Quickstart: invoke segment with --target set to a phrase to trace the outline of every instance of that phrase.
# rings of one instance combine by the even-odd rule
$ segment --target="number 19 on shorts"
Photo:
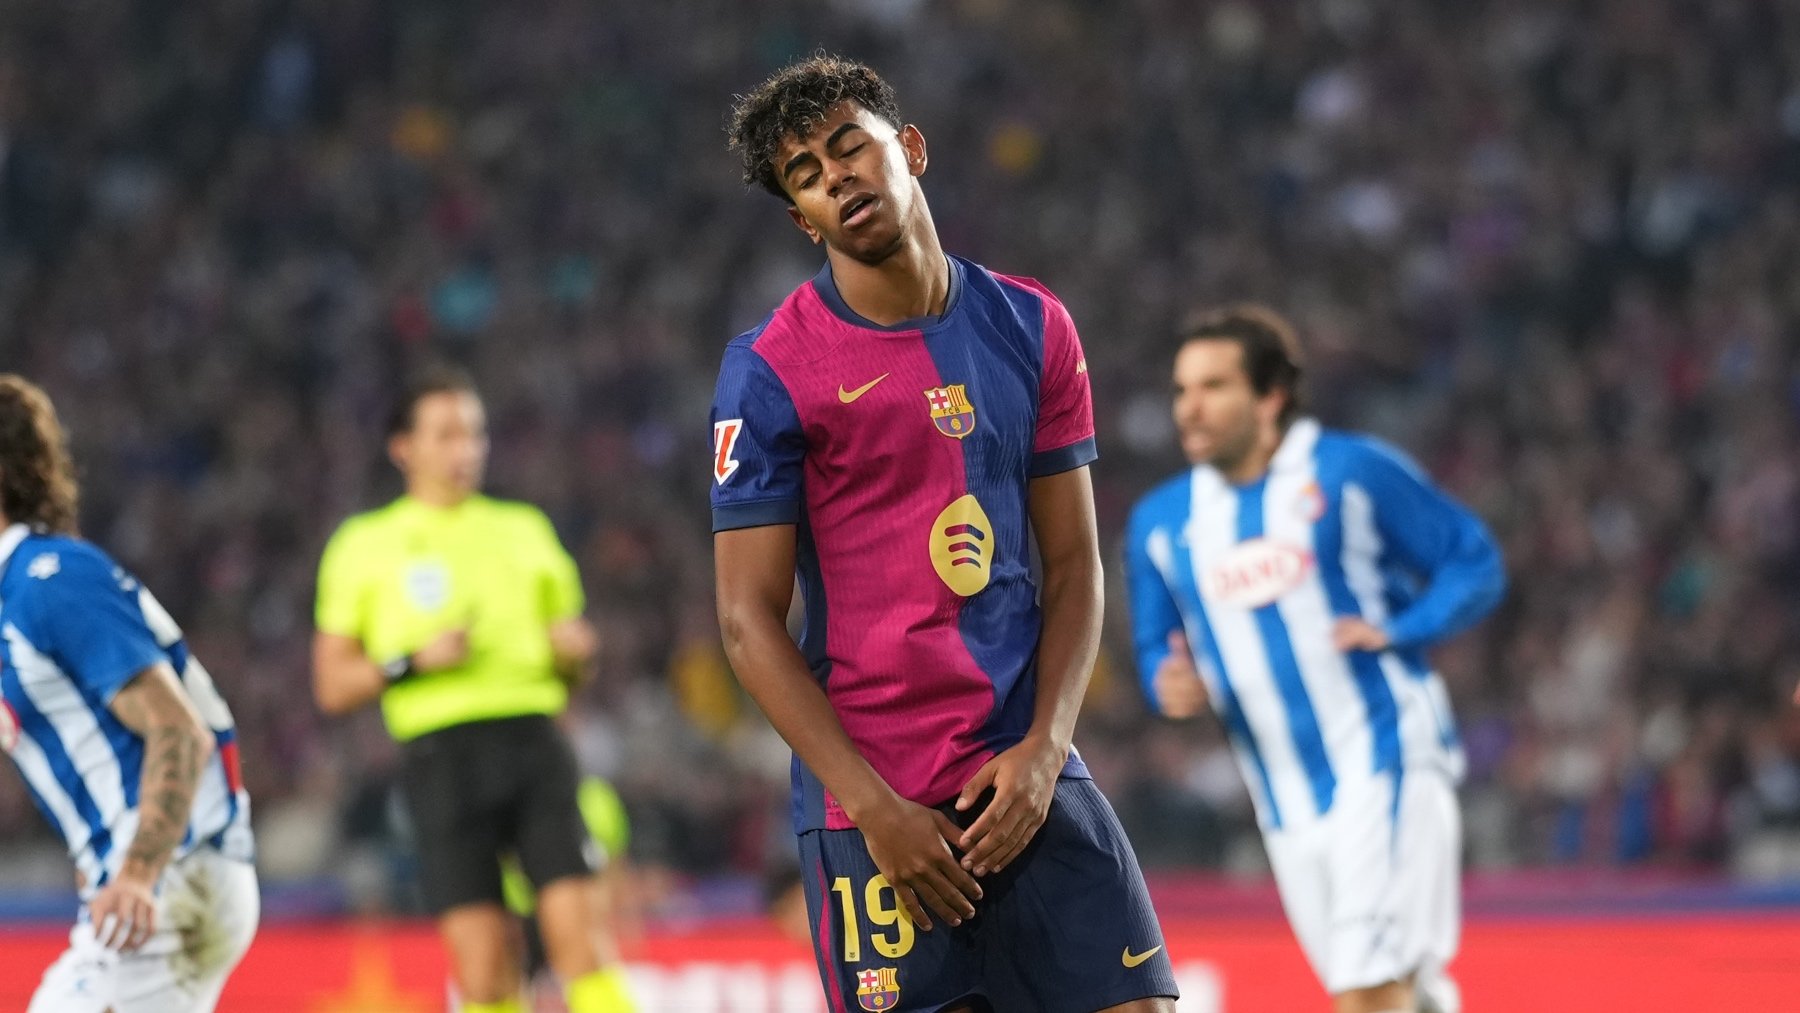
[[[915,926],[899,905],[897,893],[884,876],[878,874],[867,881],[862,891],[863,917],[877,929],[887,928],[892,931],[871,931],[868,940],[880,957],[891,960],[902,958],[912,950],[915,940]],[[862,922],[857,909],[857,893],[849,877],[837,877],[832,885],[832,893],[838,898],[844,930],[842,953],[844,963],[862,962]]]

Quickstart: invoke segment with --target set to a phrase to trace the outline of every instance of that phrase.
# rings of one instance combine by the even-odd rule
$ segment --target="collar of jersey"
[[[942,314],[905,320],[892,325],[880,325],[858,314],[845,302],[837,287],[828,261],[813,278],[811,284],[824,305],[835,317],[857,328],[885,334],[914,333],[940,326],[951,319],[958,307],[964,287],[964,266],[958,257],[946,255],[950,271],[949,294]]]
[[[0,572],[3,572],[10,558],[24,539],[30,535],[32,529],[26,524],[21,522],[13,524],[0,531]]]
[[[1310,417],[1302,417],[1294,421],[1289,427],[1271,460],[1268,470],[1250,481],[1241,484],[1233,482],[1209,463],[1200,465],[1195,469],[1206,477],[1216,489],[1243,492],[1264,485],[1272,474],[1304,463],[1309,459],[1321,433],[1320,423]]]
[[[437,521],[448,521],[462,516],[482,498],[482,493],[473,493],[460,503],[452,507],[439,507],[428,504],[403,493],[399,499],[400,506],[407,513]]]

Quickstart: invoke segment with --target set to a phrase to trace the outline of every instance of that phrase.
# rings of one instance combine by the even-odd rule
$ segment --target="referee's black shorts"
[[[516,854],[523,872],[537,890],[560,878],[591,875],[598,869],[598,852],[585,827],[577,803],[578,773],[569,744],[547,716],[533,715],[467,723],[429,733],[401,745],[402,787],[417,841],[421,882],[427,908],[435,915],[462,904],[503,901],[499,860],[508,852]]]

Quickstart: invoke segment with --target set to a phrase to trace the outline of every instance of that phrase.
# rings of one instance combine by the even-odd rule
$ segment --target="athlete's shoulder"
[[[1423,470],[1411,456],[1390,442],[1368,433],[1345,430],[1320,428],[1315,452],[1321,464],[1349,478],[1377,473],[1391,474],[1396,469],[1421,479],[1425,478]]]
[[[1133,506],[1128,519],[1128,531],[1141,532],[1158,525],[1182,520],[1188,512],[1192,497],[1192,471],[1185,470],[1162,481],[1140,496]]]
[[[331,538],[332,542],[347,543],[370,539],[378,539],[395,524],[403,522],[405,513],[405,499],[401,496],[381,506],[353,514],[343,520],[335,530]]]
[[[551,527],[551,522],[542,509],[526,501],[480,495],[471,498],[470,505],[479,510],[494,523],[503,525],[512,530],[528,531],[534,533]]]
[[[4,596],[9,602],[40,600],[52,603],[75,600],[99,591],[110,591],[134,581],[100,546],[77,537],[55,534],[32,534],[18,544],[6,572]]]
[[[766,316],[754,326],[736,335],[727,342],[726,349],[727,356],[749,352],[753,354],[757,344],[775,323],[780,310],[776,309]]]
[[[810,278],[798,286],[767,316],[755,326],[735,336],[726,346],[725,368],[748,365],[752,357],[771,365],[807,362],[818,358],[842,342],[851,330],[829,312]]]
[[[960,266],[965,296],[983,300],[1003,299],[1016,305],[1028,306],[1041,310],[1046,301],[1060,306],[1060,302],[1046,285],[1034,278],[1001,273],[973,261],[952,255],[952,259]]]
[[[790,410],[796,395],[776,365],[787,367],[803,363],[816,355],[798,335],[798,325],[778,310],[755,327],[736,336],[727,344],[722,357],[713,406],[715,424],[725,416],[740,418],[765,416]]]
[[[988,286],[1000,291],[1016,294],[1022,294],[1033,300],[1050,303],[1058,307],[1062,305],[1061,301],[1048,286],[1034,277],[1003,274],[971,262],[965,262],[968,269],[966,277],[971,282]]]

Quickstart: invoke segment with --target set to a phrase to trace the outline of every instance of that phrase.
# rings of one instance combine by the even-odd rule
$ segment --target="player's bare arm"
[[[966,785],[956,804],[966,810],[989,785],[995,790],[992,802],[958,842],[967,852],[962,864],[979,876],[1001,870],[1022,852],[1046,818],[1059,774],[1068,759],[1078,712],[1097,655],[1104,598],[1101,563],[1089,470],[1086,466],[1031,481],[1028,496],[1031,522],[1042,562],[1041,606],[1044,614],[1038,654],[1038,690],[1032,727],[1023,740],[986,763]]]
[[[322,632],[315,633],[313,645],[313,685],[315,700],[322,711],[333,715],[347,714],[375,701],[399,677],[442,670],[461,664],[469,656],[468,631],[460,628],[443,632],[404,659],[404,670],[399,672],[369,658],[359,638]]]
[[[720,532],[715,535],[716,584],[718,616],[726,653],[740,682],[801,760],[819,778],[864,835],[871,858],[893,886],[913,921],[928,932],[933,926],[926,907],[954,925],[973,915],[983,890],[958,863],[949,843],[959,830],[945,815],[902,798],[880,777],[856,749],[786,629],[785,619],[791,603],[796,559],[796,528],[791,525],[769,525]]]
[[[1207,692],[1193,663],[1191,650],[1185,635],[1179,631],[1172,631],[1168,638],[1169,653],[1158,666],[1153,678],[1153,687],[1158,708],[1164,716],[1177,719],[1195,717],[1207,704]]]
[[[143,758],[139,793],[138,826],[118,875],[97,892],[89,906],[90,917],[102,944],[128,952],[140,947],[155,930],[155,883],[188,830],[189,818],[200,777],[213,750],[215,739],[166,664],[158,664],[141,672],[116,694],[109,708],[122,725],[143,738]]]

